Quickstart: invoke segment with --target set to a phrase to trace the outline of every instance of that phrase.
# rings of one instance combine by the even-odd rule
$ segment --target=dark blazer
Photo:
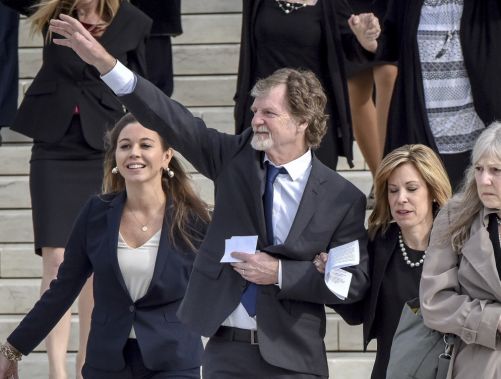
[[[371,286],[364,299],[356,303],[340,306],[337,310],[349,324],[354,325],[363,324],[363,334],[364,350],[366,350],[368,345],[372,339],[376,338],[378,328],[380,328],[379,324],[375,322],[376,311],[379,295],[388,264],[394,252],[398,242],[398,235],[399,227],[393,222],[389,227],[385,234],[379,233],[368,245],[368,249],[370,261]]]
[[[385,150],[388,152],[403,145],[420,143],[431,147],[437,152],[436,144],[429,125],[426,110],[417,36],[417,32],[423,0],[390,0],[388,6],[379,44],[378,58],[388,61],[398,61],[399,74],[396,81],[389,113],[387,138]],[[498,73],[501,66],[501,45],[498,41],[498,37],[501,33],[501,3],[497,0],[464,0],[464,5],[460,28],[460,37],[466,70],[470,81],[475,110],[486,126],[494,121],[501,119],[501,101],[498,93],[501,86],[501,77]]]
[[[14,120],[17,109],[18,91],[18,36],[19,14],[4,6],[0,2],[0,96],[0,128],[3,126],[10,126]]]
[[[126,112],[111,90],[100,80],[99,73],[95,68],[83,62],[71,49],[53,44],[49,41],[43,47],[43,64],[25,95],[12,128],[18,132],[38,140],[51,143],[58,142],[66,132],[77,105],[80,109],[80,117],[84,137],[90,146],[98,150],[104,150],[104,133]],[[140,11],[126,1],[123,1],[116,15],[102,36],[97,39],[109,52],[127,66],[144,74],[146,71],[145,42],[151,27],[151,20]],[[7,5],[25,14],[32,12],[28,5],[38,3],[36,1],[1,0]]]
[[[172,215],[168,206],[162,230],[152,281],[146,294],[136,302],[132,301],[120,271],[117,256],[117,247],[120,222],[125,200],[125,192],[114,196],[92,197],[82,210],[76,222],[66,248],[64,259],[58,272],[57,279],[52,282],[50,287],[9,337],[7,341],[24,354],[30,353],[46,336],[73,303],[90,274],[94,272],[94,308],[87,347],[86,364],[100,370],[115,371],[123,369],[125,365],[123,350],[133,325],[145,364],[150,370],[181,370],[199,366],[203,350],[200,336],[188,330],[176,317],[176,312],[185,293],[195,254],[186,249],[172,245],[168,237],[168,230]],[[193,229],[203,234],[206,226],[192,224]]]
[[[131,0],[131,3],[148,15],[153,21],[153,26],[151,32],[153,36],[155,34],[164,35],[176,36],[182,33],[181,16],[181,0]]]
[[[337,304],[353,302],[363,297],[368,286],[368,259],[366,250],[365,211],[365,197],[356,187],[313,157],[311,173],[290,232],[284,244],[268,247],[262,197],[264,192],[265,172],[262,152],[255,151],[250,145],[252,130],[248,129],[239,135],[228,135],[206,127],[201,119],[195,117],[181,105],[167,97],[150,83],[139,77],[134,93],[119,97],[144,126],[156,130],[200,172],[215,182],[215,207],[211,224],[197,255],[185,298],[177,314],[193,331],[211,337],[237,306],[247,282],[230,265],[220,263],[226,239],[236,235],[258,235],[258,249],[282,260],[282,288],[275,285],[259,286],[257,301],[257,311],[259,346],[262,357],[272,365],[299,372],[328,376],[328,370],[324,342],[326,322],[324,304]],[[323,275],[316,270],[312,262],[315,255],[330,248],[356,239],[360,240],[360,265],[346,269],[353,274],[348,298],[343,302],[326,287]]]

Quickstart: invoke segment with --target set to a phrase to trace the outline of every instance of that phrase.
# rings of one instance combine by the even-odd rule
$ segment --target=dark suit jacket
[[[340,314],[349,324],[354,325],[363,324],[363,331],[364,349],[366,349],[370,341],[376,337],[377,330],[382,326],[375,322],[376,311],[380,290],[386,273],[386,269],[398,242],[398,235],[399,227],[393,222],[384,235],[379,233],[374,240],[369,242],[368,247],[370,262],[371,286],[364,299],[358,302],[338,307],[337,310]]]
[[[8,341],[24,354],[30,353],[46,336],[72,304],[90,274],[94,272],[94,307],[90,333],[87,346],[86,364],[101,370],[116,371],[123,369],[125,365],[123,349],[133,325],[146,367],[152,370],[181,370],[199,366],[203,350],[200,336],[188,330],[176,317],[176,312],[185,293],[195,254],[186,249],[173,247],[168,237],[168,227],[171,220],[171,213],[167,207],[152,280],[147,293],[134,303],[131,299],[118,265],[117,250],[119,227],[126,195],[122,193],[116,196],[94,197],[86,204],[76,222],[66,248],[64,260],[59,269],[57,279],[52,282],[50,287],[9,337]],[[205,226],[193,224],[194,229],[204,234]]]
[[[18,34],[19,16],[12,10],[0,4],[0,128],[3,126],[10,126],[14,119],[17,110],[18,88]]]
[[[182,33],[181,16],[181,0],[131,0],[131,3],[148,15],[153,21],[152,34],[161,34],[175,36]]]
[[[326,325],[324,304],[338,304],[356,301],[363,296],[368,286],[368,259],[366,249],[366,232],[364,227],[365,197],[356,187],[313,157],[311,172],[292,227],[284,244],[268,247],[262,199],[265,180],[265,169],[263,165],[263,153],[255,151],[249,144],[253,132],[249,128],[239,135],[228,135],[206,127],[202,120],[193,116],[181,105],[170,99],[148,82],[139,77],[134,93],[119,97],[144,126],[156,130],[198,170],[215,182],[215,207],[211,224],[197,256],[186,294],[178,313],[179,318],[196,332],[206,336],[213,335],[225,319],[232,313],[239,303],[246,281],[227,264],[220,264],[226,238],[237,235],[258,235],[258,249],[269,253],[282,260],[282,287],[271,285],[259,287],[257,302],[258,336],[261,355],[270,364],[295,371],[327,376],[328,370],[323,339]],[[323,276],[315,268],[311,261],[319,252],[356,239],[360,241],[361,262],[358,266],[347,268],[353,275],[348,298],[343,302],[326,287]]]
[[[43,64],[25,95],[20,107],[12,129],[33,138],[47,142],[58,142],[66,132],[77,105],[79,106],[83,134],[89,145],[98,150],[103,150],[104,133],[124,114],[124,109],[113,93],[100,79],[98,71],[93,67],[84,63],[71,49],[48,42],[43,49]],[[108,51],[129,67],[142,73],[146,73],[145,42],[151,27],[151,20],[140,11],[126,1],[123,1],[115,17],[102,36],[98,39]],[[25,14],[31,11],[27,6],[38,1],[27,1],[1,0],[8,5]]]

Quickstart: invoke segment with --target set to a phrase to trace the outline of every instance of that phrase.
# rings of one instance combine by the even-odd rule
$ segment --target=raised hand
[[[52,38],[55,44],[68,47],[74,50],[77,55],[85,62],[96,67],[102,76],[107,73],[116,65],[116,59],[107,52],[104,48],[77,19],[60,13],[59,19],[54,19],[50,20],[49,30],[63,37],[64,38]]]
[[[374,53],[377,49],[378,45],[377,39],[380,35],[381,31],[379,20],[373,13],[361,13],[363,14],[353,15],[348,19],[348,23],[352,31],[363,48],[369,51]]]

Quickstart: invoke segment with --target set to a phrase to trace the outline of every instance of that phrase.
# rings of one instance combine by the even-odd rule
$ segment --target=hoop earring
[[[166,171],[167,175],[169,178],[173,178],[175,176],[175,172],[168,167],[164,169]]]
[[[116,165],[113,169],[112,167],[111,173],[115,175],[119,173],[118,167]]]

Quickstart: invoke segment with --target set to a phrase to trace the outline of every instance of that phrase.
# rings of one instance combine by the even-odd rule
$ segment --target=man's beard
[[[259,135],[257,135],[254,131],[254,134],[251,140],[251,146],[256,150],[261,151],[265,151],[272,147],[274,143],[269,132],[267,138],[263,138]],[[257,127],[255,131],[262,132],[268,132],[267,128],[263,126],[259,127]]]

